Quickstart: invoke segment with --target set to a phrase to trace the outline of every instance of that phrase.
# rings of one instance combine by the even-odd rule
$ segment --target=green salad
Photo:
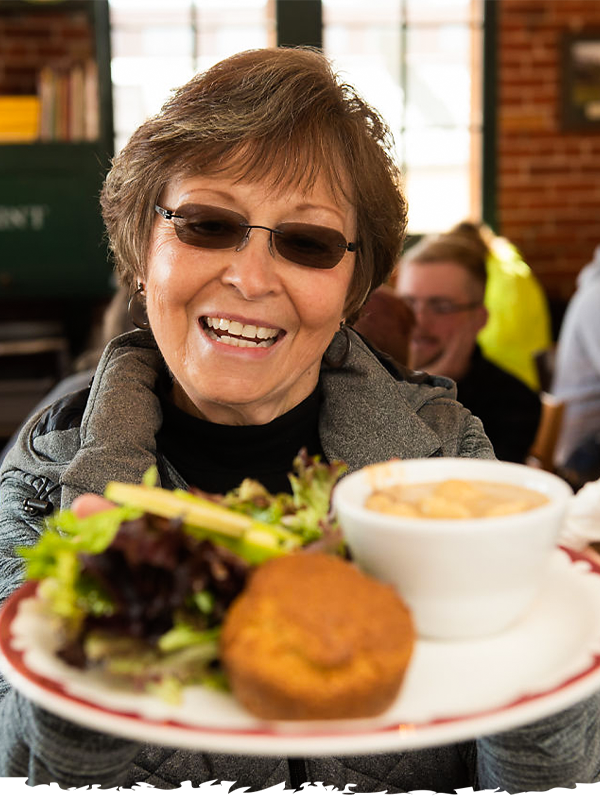
[[[226,495],[210,495],[198,490],[167,490],[157,486],[157,469],[148,470],[141,485],[111,482],[104,493],[116,506],[81,519],[68,509],[48,517],[42,534],[36,545],[17,549],[26,562],[26,579],[39,582],[37,594],[49,613],[60,622],[62,645],[57,655],[70,664],[83,669],[98,668],[129,685],[177,703],[183,686],[197,684],[227,688],[219,659],[219,633],[227,609],[244,587],[251,570],[263,561],[306,547],[342,553],[343,539],[329,508],[332,488],[347,468],[341,461],[327,464],[301,450],[290,474],[291,493],[270,494],[258,481],[247,479]]]

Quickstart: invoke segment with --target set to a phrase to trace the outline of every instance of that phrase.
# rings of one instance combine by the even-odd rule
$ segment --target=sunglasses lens
[[[336,230],[325,227],[298,223],[285,223],[279,225],[277,231],[273,237],[275,247],[281,256],[290,261],[301,265],[321,269],[330,269],[337,265],[345,254],[347,244],[342,234]]]
[[[238,246],[246,234],[246,229],[241,226],[245,221],[241,216],[229,211],[209,206],[191,206],[179,208],[177,212],[184,219],[174,219],[176,234],[182,242],[198,247],[209,249],[225,249]]]
[[[212,250],[235,248],[239,247],[251,228],[260,226],[249,225],[244,217],[232,211],[218,207],[190,204],[179,207],[172,217],[177,237],[184,243],[192,246]],[[282,223],[274,230],[267,228],[271,232],[273,245],[279,254],[288,261],[304,266],[320,269],[330,269],[337,265],[349,247],[342,233],[332,228],[301,223]]]

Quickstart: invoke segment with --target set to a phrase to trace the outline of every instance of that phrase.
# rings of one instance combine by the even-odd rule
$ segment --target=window
[[[112,67],[116,152],[120,149],[132,133],[147,117],[156,112],[172,91],[199,71],[240,50],[269,46],[275,43],[274,0],[158,0],[110,0],[111,21]]]
[[[464,218],[481,218],[481,197],[483,0],[322,0],[323,48],[339,69],[382,114],[394,132],[398,161],[402,164],[409,207],[409,229],[413,234],[444,230]],[[269,46],[276,44],[275,13],[277,0],[147,0],[110,0],[111,14],[116,141],[114,149],[119,150],[137,125],[158,109],[172,90],[193,75],[232,53],[249,48]],[[315,13],[319,6],[311,3],[301,13]]]
[[[481,0],[368,0],[323,0],[324,51],[359,90],[380,112],[393,130],[398,158],[402,165],[409,204],[409,231],[419,233],[446,230],[461,219],[481,217],[481,103],[482,83],[483,5]]]

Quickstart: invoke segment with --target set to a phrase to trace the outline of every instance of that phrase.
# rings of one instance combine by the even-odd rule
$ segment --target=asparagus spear
[[[164,517],[181,519],[187,533],[203,538],[210,534],[218,534],[220,539],[230,547],[254,562],[293,550],[303,544],[303,538],[281,526],[265,523],[206,499],[181,490],[172,491],[154,486],[109,482],[105,490],[105,497],[118,504],[138,508],[142,511],[159,515]]]

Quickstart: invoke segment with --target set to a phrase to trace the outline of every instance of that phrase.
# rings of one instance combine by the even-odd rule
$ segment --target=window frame
[[[480,210],[481,220],[495,230],[496,216],[496,174],[495,169],[497,112],[496,107],[497,94],[496,83],[497,58],[496,54],[497,0],[483,0],[482,15],[482,47],[481,64],[482,74],[481,97],[481,145],[477,157],[479,161],[479,184]],[[323,12],[321,0],[275,0],[277,20],[285,19],[285,29],[277,32],[277,45],[300,45],[308,43],[302,40],[302,36],[294,36],[294,31],[300,31],[308,26],[312,33],[311,44],[323,48]],[[401,35],[405,39],[408,24],[404,14]],[[401,74],[400,79],[401,85],[406,86],[406,74]],[[411,237],[417,237],[421,235],[418,231],[411,231]],[[321,34],[318,39],[315,31],[320,29]]]

